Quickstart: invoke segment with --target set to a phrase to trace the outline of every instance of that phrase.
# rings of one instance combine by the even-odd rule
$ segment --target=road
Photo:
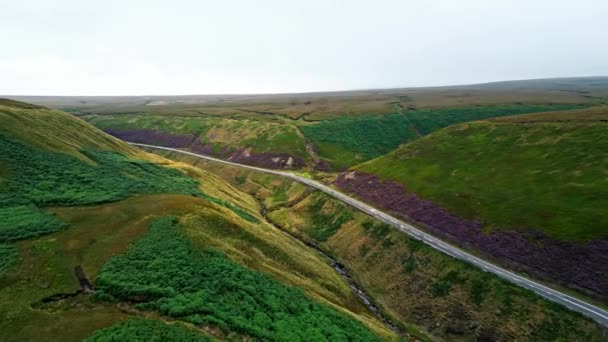
[[[473,255],[457,247],[443,241],[413,226],[358,200],[316,181],[288,172],[274,170],[236,163],[204,155],[172,148],[136,143],[128,143],[132,145],[159,149],[176,152],[216,162],[284,177],[304,184],[328,194],[345,203],[375,218],[388,224],[405,233],[446,254],[494,274],[521,287],[528,289],[547,299],[561,304],[573,310],[581,313],[608,327],[608,311],[566,294],[509,271]]]

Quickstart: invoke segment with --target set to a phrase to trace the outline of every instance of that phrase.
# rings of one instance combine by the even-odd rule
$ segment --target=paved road
[[[595,320],[601,324],[608,327],[608,311],[556,290],[516,274],[477,257],[459,248],[449,244],[411,225],[340,192],[316,181],[291,173],[236,163],[177,149],[137,143],[129,143],[133,145],[172,151],[185,154],[221,163],[271,174],[291,179],[317,189],[332,196],[353,207],[390,225],[440,251],[453,257],[478,267],[487,272],[492,273],[517,285],[533,291],[543,297],[579,312]]]

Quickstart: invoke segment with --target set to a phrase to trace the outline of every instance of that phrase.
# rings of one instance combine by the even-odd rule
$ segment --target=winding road
[[[274,170],[236,163],[208,156],[173,148],[128,142],[132,145],[176,152],[212,161],[271,174],[291,179],[321,191],[377,219],[382,221],[440,251],[455,258],[475,266],[483,270],[494,274],[521,287],[528,289],[549,300],[556,302],[583,314],[608,327],[608,311],[524,277],[477,257],[459,248],[445,242],[413,226],[358,200],[316,181],[288,172]]]

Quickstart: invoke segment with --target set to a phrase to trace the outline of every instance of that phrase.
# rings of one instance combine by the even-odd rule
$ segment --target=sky
[[[0,0],[0,95],[153,95],[296,92],[466,84],[504,80],[559,77],[608,75],[608,1],[604,0],[417,0],[334,1],[330,0],[275,1],[257,0],[186,1],[122,0],[86,1],[78,0],[14,1]]]

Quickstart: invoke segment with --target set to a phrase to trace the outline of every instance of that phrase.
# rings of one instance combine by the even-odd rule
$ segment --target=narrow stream
[[[366,307],[380,320],[384,323],[386,327],[399,334],[403,332],[390,320],[385,316],[381,312],[371,299],[365,293],[360,285],[356,283],[353,277],[347,271],[346,267],[320,248],[318,245],[301,239],[274,222],[267,217],[267,209],[261,200],[253,196],[258,202],[261,208],[260,213],[267,223],[296,239],[325,257],[329,263],[346,282],[353,291],[361,300]]]

